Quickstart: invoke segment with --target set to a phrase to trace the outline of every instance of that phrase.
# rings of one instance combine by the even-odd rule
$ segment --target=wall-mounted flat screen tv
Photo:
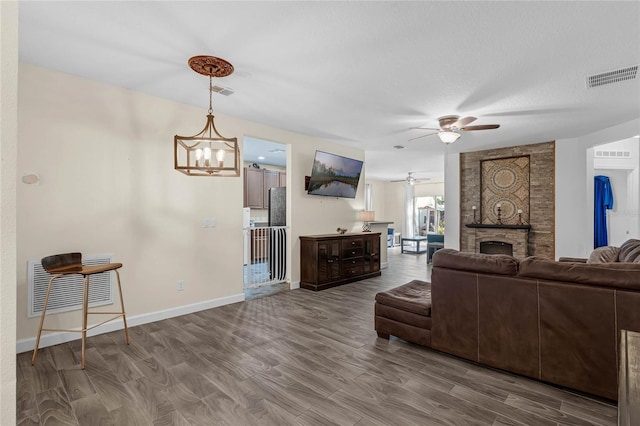
[[[308,194],[334,197],[355,198],[362,169],[363,161],[349,158],[317,150],[315,154],[311,176],[309,181]]]

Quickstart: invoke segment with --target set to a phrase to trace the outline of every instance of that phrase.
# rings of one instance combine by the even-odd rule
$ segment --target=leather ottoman
[[[377,293],[375,297],[375,328],[379,337],[388,339],[392,335],[414,343],[431,347],[431,284],[423,281],[414,280],[408,283],[390,290]]]

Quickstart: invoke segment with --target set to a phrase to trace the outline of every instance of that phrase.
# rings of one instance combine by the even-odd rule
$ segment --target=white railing
[[[255,288],[270,284],[278,283],[288,281],[286,262],[286,235],[288,227],[284,226],[270,226],[266,227],[251,227],[243,229],[245,250],[244,283],[244,288]]]

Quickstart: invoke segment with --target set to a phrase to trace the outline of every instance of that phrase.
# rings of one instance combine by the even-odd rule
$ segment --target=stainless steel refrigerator
[[[269,272],[271,280],[284,280],[286,276],[286,230],[283,228],[270,229],[269,242],[270,251],[269,260]],[[268,192],[269,199],[268,220],[268,226],[273,227],[286,226],[286,187],[271,187]]]

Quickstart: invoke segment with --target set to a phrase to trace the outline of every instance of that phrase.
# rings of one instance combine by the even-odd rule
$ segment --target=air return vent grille
[[[621,159],[629,159],[631,155],[630,151],[608,151],[596,150],[595,153],[595,158],[600,158]]]
[[[604,85],[611,84],[627,80],[635,79],[637,75],[638,65],[620,69],[606,72],[590,76],[585,77],[586,83],[587,88],[592,88]]]
[[[234,93],[233,89],[225,87],[218,86],[216,85],[212,85],[211,87],[212,91],[223,95],[228,96],[232,95]]]
[[[81,309],[83,290],[81,275],[69,275],[56,280],[52,286],[47,309],[47,314]],[[44,303],[48,282],[51,277],[44,269],[39,260],[28,260],[28,317],[41,315]],[[106,272],[92,275],[90,281],[89,306],[93,307],[104,305],[113,304],[113,290],[115,282],[114,273]],[[83,257],[83,265],[101,265],[111,263],[112,255],[98,255],[90,257]]]

